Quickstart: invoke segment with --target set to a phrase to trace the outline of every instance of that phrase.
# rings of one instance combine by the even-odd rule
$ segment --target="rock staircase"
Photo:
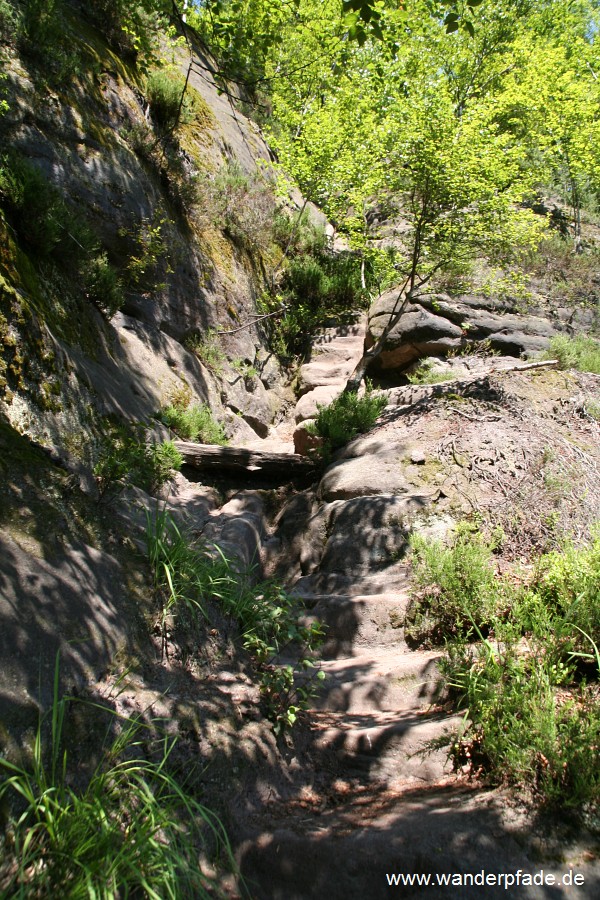
[[[410,650],[402,627],[409,598],[407,573],[401,562],[354,577],[359,548],[347,541],[348,571],[302,576],[294,589],[307,608],[307,621],[317,619],[327,626],[322,666],[326,679],[309,715],[310,729],[305,745],[288,748],[295,771],[288,795],[280,794],[255,812],[238,837],[237,852],[246,895],[257,900],[377,900],[393,894],[436,898],[518,896],[505,886],[487,885],[478,892],[453,882],[440,885],[438,876],[524,872],[568,870],[568,861],[540,864],[532,854],[531,820],[508,805],[506,796],[498,791],[486,791],[451,772],[442,742],[446,733],[460,729],[462,718],[445,710],[438,652]],[[301,368],[302,393],[295,411],[296,423],[315,415],[317,404],[328,402],[339,392],[363,351],[364,323],[347,329],[327,329],[318,337],[311,359]],[[581,899],[600,895],[598,872],[587,872],[585,887],[570,887],[569,896]],[[389,877],[398,874],[430,876],[428,888],[415,884],[390,885]],[[521,887],[517,895],[532,900],[563,895],[538,886]],[[581,870],[580,859],[572,867]]]

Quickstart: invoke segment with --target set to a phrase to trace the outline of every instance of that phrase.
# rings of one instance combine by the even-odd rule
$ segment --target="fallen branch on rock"
[[[309,473],[315,469],[314,460],[295,454],[276,453],[242,448],[226,447],[180,441],[176,441],[175,446],[182,456],[185,464],[198,469],[227,470],[251,472],[258,471],[266,475],[289,477]]]

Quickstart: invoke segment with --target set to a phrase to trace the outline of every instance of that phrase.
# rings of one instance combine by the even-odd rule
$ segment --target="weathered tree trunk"
[[[268,476],[287,477],[310,473],[315,467],[314,461],[306,457],[294,454],[276,453],[239,448],[210,445],[181,441],[175,441],[175,446],[182,456],[185,464],[198,469],[207,469],[251,472],[258,471]]]
[[[370,363],[381,353],[387,337],[399,321],[407,305],[413,297],[413,292],[409,291],[405,294],[405,285],[400,291],[393,310],[387,323],[380,336],[372,347],[366,350],[349,377],[342,393],[357,392],[360,386]]]

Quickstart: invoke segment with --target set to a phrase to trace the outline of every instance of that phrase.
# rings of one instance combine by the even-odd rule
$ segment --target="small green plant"
[[[50,183],[41,170],[27,160],[12,154],[7,154],[0,159],[0,202],[8,214],[11,222],[25,245],[42,257],[50,257],[65,264],[75,263],[77,267],[96,244],[89,230],[68,207],[59,191]]]
[[[320,406],[315,421],[306,427],[309,433],[320,436],[323,440],[322,449],[322,456],[327,461],[333,452],[346,444],[356,436],[367,431],[372,427],[385,406],[386,402],[384,395],[375,395],[368,388],[365,395],[360,398],[356,392],[344,392],[327,406]]]
[[[471,770],[489,774],[495,780],[533,789],[542,803],[555,807],[568,808],[579,814],[592,809],[600,799],[600,705],[596,690],[583,684],[573,684],[569,674],[546,661],[543,644],[530,640],[528,648],[524,649],[514,630],[498,625],[497,630],[497,645],[484,641],[469,647],[462,644],[451,646],[446,671],[450,684],[458,694],[460,707],[466,708],[470,722],[466,733],[452,744],[451,750],[456,766],[468,765]],[[560,700],[557,695],[556,684],[562,685]]]
[[[41,721],[35,738],[30,766],[14,764],[0,757],[0,806],[8,817],[1,840],[4,853],[0,868],[0,892],[3,897],[92,897],[103,900],[140,895],[151,899],[190,896],[203,898],[213,896],[214,883],[202,871],[197,857],[206,841],[206,832],[231,861],[231,853],[225,832],[218,818],[200,804],[169,771],[169,759],[176,741],[161,740],[157,762],[139,753],[153,741],[151,732],[135,720],[111,724],[122,729],[103,755],[84,787],[77,789],[72,785],[81,784],[81,775],[66,747],[64,727],[70,704],[83,702],[58,695],[58,658],[54,684],[54,701],[47,722]],[[47,747],[43,735],[50,733]]]
[[[593,338],[581,335],[572,338],[562,335],[558,335],[551,339],[549,350],[545,354],[546,358],[557,358],[560,366],[563,369],[574,369],[585,372],[600,374],[600,341]]]
[[[171,263],[171,256],[165,234],[166,229],[171,222],[157,211],[152,218],[142,218],[141,222],[132,230],[121,229],[118,234],[130,243],[131,250],[124,274],[126,286],[132,290],[159,290],[165,287],[159,279],[172,272]]]
[[[432,361],[424,361],[412,372],[406,376],[410,384],[431,384],[448,381],[452,380],[453,376],[450,372],[437,372],[432,370]]]
[[[442,665],[451,694],[459,708],[465,709],[465,730],[450,741],[450,753],[456,766],[490,778],[533,790],[540,803],[582,814],[592,811],[600,799],[600,701],[596,683],[600,674],[599,640],[600,636],[600,539],[596,536],[588,546],[570,546],[542,555],[530,580],[496,576],[491,566],[492,545],[470,526],[462,524],[448,547],[413,536],[413,570],[418,589],[405,621],[406,635],[422,643],[446,643],[446,658]]]
[[[245,380],[251,381],[258,376],[258,370],[249,360],[237,359],[231,360],[231,368],[241,376]]]
[[[449,638],[467,633],[475,622],[481,628],[487,628],[496,611],[500,594],[499,586],[491,563],[493,550],[481,533],[467,523],[461,523],[448,546],[440,542],[427,540],[417,534],[410,538],[413,578],[418,590],[407,612],[405,626],[407,638],[415,644],[433,646],[442,644]]]
[[[196,441],[203,443],[225,446],[228,442],[223,426],[215,420],[208,405],[195,403],[185,408],[172,404],[162,409],[160,413],[161,420],[183,440]]]
[[[17,32],[17,17],[13,8],[7,0],[0,0],[0,42],[8,42],[14,39]]]
[[[185,341],[185,346],[197,355],[200,360],[216,375],[222,375],[226,359],[217,330],[213,329],[209,329],[203,333],[195,332],[189,334]]]
[[[161,626],[163,637],[163,653],[167,653],[167,620],[171,620],[188,632],[196,627],[199,617],[206,618],[210,615],[208,601],[216,603],[223,613],[235,620],[239,627],[243,646],[253,658],[266,714],[278,734],[294,724],[300,710],[305,707],[322,677],[314,657],[323,636],[323,630],[319,623],[304,624],[296,601],[273,581],[253,585],[250,576],[239,572],[219,547],[194,544],[181,531],[164,508],[152,520],[148,519],[147,539],[149,557],[154,575],[156,588],[161,600]],[[293,663],[280,663],[277,656],[286,650],[291,650],[297,661]]]
[[[122,280],[117,271],[110,263],[106,253],[100,253],[91,260],[85,271],[84,279],[88,297],[110,318],[121,308],[125,300]]]
[[[153,119],[158,127],[163,132],[169,132],[174,130],[179,123],[181,115],[186,113],[184,90],[186,85],[185,80],[181,74],[162,69],[158,69],[148,76],[146,83],[146,92]]]
[[[587,641],[586,634],[596,641],[600,636],[600,537],[596,537],[588,547],[577,547],[569,543],[560,551],[554,551],[542,556],[539,561],[531,588],[539,597],[544,607],[551,612],[553,621],[561,620],[575,627],[575,631],[570,627],[560,642],[563,655],[573,650],[582,651]]]
[[[128,484],[134,484],[149,492],[155,492],[173,477],[174,473],[180,469],[182,464],[182,456],[171,441],[160,443],[146,441],[146,429],[142,426],[111,425],[103,437],[99,448],[98,457],[93,470],[98,490],[100,501],[109,502],[122,492]]]
[[[591,400],[586,402],[583,412],[589,417],[598,422],[600,422],[600,403]]]
[[[368,295],[361,282],[361,260],[352,253],[332,254],[324,248],[317,248],[313,251],[291,258],[284,271],[279,291],[262,299],[265,312],[272,312],[281,307],[285,307],[285,315],[271,320],[272,339],[273,345],[281,356],[293,356],[305,352],[310,342],[310,334],[317,328],[332,320],[337,324],[349,323],[355,320]]]

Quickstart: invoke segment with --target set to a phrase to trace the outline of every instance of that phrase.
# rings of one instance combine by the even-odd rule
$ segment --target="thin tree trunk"
[[[404,293],[406,286],[406,282],[400,291],[387,324],[383,330],[382,333],[373,346],[369,350],[365,351],[349,378],[344,388],[343,393],[354,392],[358,391],[368,367],[371,362],[381,353],[387,337],[399,321],[407,305],[412,298],[412,292]]]

